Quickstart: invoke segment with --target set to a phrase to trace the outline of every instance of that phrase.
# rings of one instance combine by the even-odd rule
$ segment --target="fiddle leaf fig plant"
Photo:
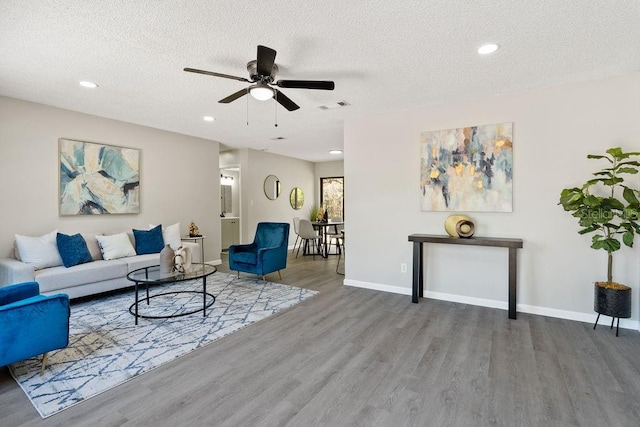
[[[562,189],[559,204],[567,211],[577,218],[580,227],[579,234],[593,233],[591,248],[607,251],[607,283],[612,283],[613,252],[618,251],[623,244],[629,247],[633,246],[635,235],[640,233],[639,217],[640,213],[640,189],[627,185],[624,175],[636,175],[640,170],[640,162],[634,159],[640,156],[640,152],[623,152],[620,147],[607,149],[605,155],[588,154],[587,159],[607,160],[608,166],[594,173],[595,178],[589,180],[580,187]]]

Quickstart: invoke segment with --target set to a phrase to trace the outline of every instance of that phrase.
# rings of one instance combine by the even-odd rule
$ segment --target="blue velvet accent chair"
[[[47,352],[63,348],[68,345],[70,312],[68,294],[59,294],[50,296],[40,295],[39,286],[37,282],[27,282],[18,284],[0,287],[0,367],[19,361],[43,354],[43,359],[40,374],[43,374],[47,358]]]
[[[265,275],[278,270],[281,279],[280,270],[286,268],[288,250],[288,246],[290,223],[260,222],[257,226],[256,232],[253,243],[241,245],[231,245],[228,249],[229,263],[230,269],[238,272],[238,276],[241,271],[262,276],[263,281]]]

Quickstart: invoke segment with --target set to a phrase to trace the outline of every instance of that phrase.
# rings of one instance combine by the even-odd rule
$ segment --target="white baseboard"
[[[597,313],[586,313],[555,309],[551,308],[527,305],[523,304],[518,304],[516,309],[520,312],[545,316],[549,317],[560,318],[594,324],[597,317]],[[640,323],[638,320],[624,319],[620,319],[620,327],[626,329],[640,330]],[[601,316],[597,325],[611,325],[611,318],[606,316]]]
[[[205,263],[210,264],[215,266],[216,265],[220,265],[222,264],[222,260],[220,259],[216,260],[208,261],[205,261]]]
[[[544,316],[577,321],[594,324],[597,315],[596,313],[586,313],[569,311],[523,304],[517,304],[517,312]],[[458,303],[499,309],[508,311],[508,303],[505,301],[493,300],[439,292],[425,291],[423,297],[439,300]],[[395,286],[345,279],[343,285],[405,295],[412,295],[412,289],[404,287]],[[640,330],[640,323],[638,320],[620,319],[620,327],[625,329]],[[610,326],[610,318],[602,315],[598,323],[599,324]]]
[[[399,294],[410,295],[412,294],[412,290],[407,288],[388,285],[384,285],[370,282],[365,282],[345,279],[343,283],[348,286],[356,287],[374,290],[393,293]]]

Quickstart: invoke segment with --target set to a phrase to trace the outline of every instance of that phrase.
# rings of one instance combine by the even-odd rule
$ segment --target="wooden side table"
[[[204,266],[205,261],[204,248],[204,239],[207,237],[203,235],[198,236],[194,236],[184,235],[186,236],[181,236],[181,241],[190,241],[195,242],[200,244],[201,252],[201,262]]]

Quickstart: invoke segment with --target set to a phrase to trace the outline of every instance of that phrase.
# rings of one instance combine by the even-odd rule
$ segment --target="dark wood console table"
[[[408,240],[413,243],[413,278],[412,303],[419,303],[419,297],[423,297],[424,283],[423,248],[423,243],[449,244],[475,246],[502,247],[508,248],[509,265],[508,270],[509,283],[508,292],[508,315],[509,319],[516,319],[517,256],[517,249],[524,247],[522,239],[479,237],[465,238],[454,238],[443,235],[413,234],[408,236]]]

